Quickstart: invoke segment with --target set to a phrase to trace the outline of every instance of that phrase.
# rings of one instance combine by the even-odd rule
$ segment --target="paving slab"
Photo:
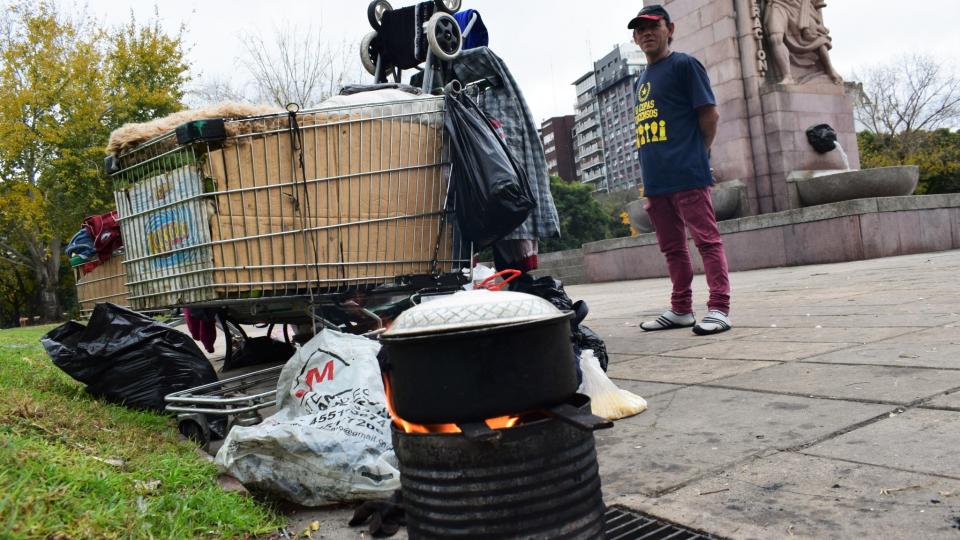
[[[683,388],[683,385],[656,383],[651,382],[612,378],[612,382],[619,388],[629,391],[643,398],[648,400],[653,397],[668,393]]]
[[[844,350],[811,357],[803,360],[805,362],[846,364],[857,364],[954,369],[960,369],[960,345],[944,344],[885,342],[879,342],[854,347]]]
[[[817,456],[851,461],[955,478],[960,480],[960,452],[956,452],[960,444],[960,412],[922,409],[911,409],[808,448],[803,453]]]
[[[621,504],[682,524],[729,538],[745,539],[906,538],[955,538],[960,536],[960,481],[872,466],[791,453],[777,453],[694,483],[657,499],[634,496],[607,499],[608,504]]]
[[[688,358],[732,359],[749,360],[773,360],[782,361],[802,359],[833,351],[849,348],[856,344],[850,343],[835,343],[760,341],[738,340],[734,341],[719,341],[668,353],[672,356]]]
[[[921,331],[908,333],[903,335],[886,339],[883,343],[897,344],[904,343],[927,344],[941,344],[960,345],[960,323],[954,323]]]
[[[843,315],[821,316],[817,324],[824,327],[859,328],[894,327],[938,327],[956,320],[948,314],[931,314],[920,317],[906,317],[889,309],[885,309],[883,314],[865,315]],[[807,316],[781,314],[774,312],[750,312],[743,314],[734,311],[732,319],[733,325],[756,327],[811,327],[810,320]]]
[[[724,379],[718,383],[724,387],[748,389],[766,392],[777,392],[834,399],[848,399],[907,405],[919,399],[960,387],[960,371],[955,371],[883,366],[857,366],[805,363],[788,363]]]
[[[808,327],[782,328],[756,328],[742,329],[735,338],[750,341],[770,341],[812,343],[863,343],[880,340],[902,335],[906,333],[924,329],[917,327],[887,327],[867,328],[825,327],[819,323],[819,316],[810,316]]]
[[[956,269],[960,267],[960,249],[946,252],[851,262],[732,273],[734,330],[717,336],[697,337],[688,330],[643,333],[638,322],[659,314],[666,307],[671,284],[665,279],[567,286],[571,298],[586,300],[592,310],[586,323],[605,338],[612,358],[609,374],[617,385],[648,399],[649,410],[596,434],[605,500],[609,504],[621,503],[684,524],[732,538],[960,538],[960,428],[960,289]],[[323,538],[360,538],[364,530],[346,528],[349,509],[336,509]],[[702,314],[707,290],[702,276],[694,277],[695,309]],[[310,522],[291,517],[291,532]],[[329,510],[303,511],[316,520]]]
[[[938,396],[924,403],[921,407],[940,408],[945,408],[949,409],[960,410],[960,391],[954,391],[952,392]]]
[[[725,360],[718,360],[695,358],[670,358],[651,356],[642,356],[608,366],[608,376],[622,379],[679,384],[684,385],[702,383],[719,380],[738,374],[777,365],[773,362]]]
[[[628,494],[643,494],[648,496],[681,486],[720,467],[729,466],[766,451],[788,448],[815,441],[834,432],[889,412],[891,407],[872,404],[831,402],[824,400],[699,387],[689,387],[648,398],[649,409],[640,415],[617,421],[614,428],[596,432],[600,467],[605,494],[612,496]]]
[[[291,516],[286,526],[292,538],[335,540],[365,540],[373,537],[366,526],[348,527],[348,523],[353,515],[357,505],[341,505],[329,507],[316,508],[290,507],[287,511]],[[398,533],[390,537],[394,540],[407,540],[408,536],[406,529],[401,527]],[[308,528],[314,523],[319,527],[316,531],[311,530],[306,534]]]
[[[665,335],[629,337],[604,337],[607,347],[607,352],[626,355],[657,354],[696,347],[703,345],[704,341],[700,339],[682,337],[678,334],[667,332],[659,332],[663,334],[668,334],[675,337],[669,337]],[[710,342],[717,341],[711,338]],[[729,334],[733,332],[725,332]]]

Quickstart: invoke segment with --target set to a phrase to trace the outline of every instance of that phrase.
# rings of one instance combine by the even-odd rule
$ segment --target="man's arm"
[[[709,151],[714,141],[716,135],[720,117],[719,113],[715,105],[706,105],[697,109],[700,130],[703,136],[705,148]]]

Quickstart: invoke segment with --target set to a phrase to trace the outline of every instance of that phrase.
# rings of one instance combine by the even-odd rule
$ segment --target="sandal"
[[[723,332],[732,328],[728,315],[720,311],[712,310],[693,328],[693,332],[698,335],[708,335]]]
[[[671,310],[667,310],[656,319],[652,321],[647,321],[640,324],[640,328],[645,331],[655,331],[679,328],[693,327],[696,322],[694,313],[679,314]]]

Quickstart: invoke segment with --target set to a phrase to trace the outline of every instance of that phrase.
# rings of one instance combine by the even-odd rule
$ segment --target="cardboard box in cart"
[[[135,310],[221,299],[302,294],[310,285],[331,288],[385,283],[402,274],[430,273],[433,257],[448,264],[453,257],[450,222],[443,227],[439,253],[436,248],[446,194],[442,146],[442,100],[423,100],[410,112],[409,104],[379,105],[348,109],[342,113],[326,111],[298,115],[299,132],[291,133],[286,115],[228,122],[232,138],[197,159],[196,147],[178,150],[185,165],[136,181],[116,192],[128,254],[128,281]],[[291,147],[294,139],[302,150],[302,154]]]
[[[97,303],[107,302],[122,306],[128,306],[127,293],[123,263],[124,257],[122,253],[115,253],[111,258],[99,265],[91,271],[86,273],[79,267],[75,268],[77,297],[82,318],[89,316]]]

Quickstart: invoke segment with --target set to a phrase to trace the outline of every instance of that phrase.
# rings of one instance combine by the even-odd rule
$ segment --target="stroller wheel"
[[[365,70],[372,75],[376,75],[376,60],[377,54],[372,45],[373,41],[378,34],[375,30],[365,35],[360,44],[360,60]]]
[[[438,10],[445,12],[450,14],[455,13],[460,9],[461,5],[461,0],[434,0],[435,5]]]
[[[381,26],[382,18],[384,12],[392,10],[391,4],[386,0],[374,0],[369,4],[367,14],[369,23],[374,30],[379,30]]]
[[[444,61],[450,61],[454,59],[459,55],[462,45],[462,38],[460,29],[456,19],[447,13],[437,12],[429,19],[426,29],[426,35],[431,51],[440,59]]]

